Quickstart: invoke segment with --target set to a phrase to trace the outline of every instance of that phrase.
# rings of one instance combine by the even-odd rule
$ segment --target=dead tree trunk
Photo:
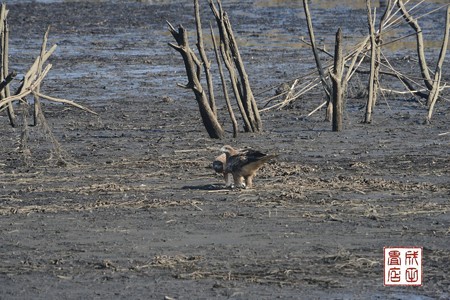
[[[344,65],[342,53],[342,48],[341,44],[342,40],[342,32],[340,28],[339,28],[336,34],[336,39],[334,61],[334,68],[331,74],[331,78],[333,85],[332,102],[333,100],[332,129],[334,131],[342,131],[343,108],[344,88],[345,84],[343,81],[343,75]]]
[[[435,104],[439,96],[439,89],[442,73],[442,67],[445,57],[449,38],[450,8],[447,7],[445,31],[444,32],[443,42],[437,65],[435,71],[434,78],[432,79],[429,73],[424,51],[424,44],[422,31],[416,19],[411,16],[404,5],[402,0],[398,0],[397,4],[401,11],[404,18],[412,28],[416,31],[417,41],[417,49],[422,78],[429,92],[427,99],[428,113],[425,122],[429,123],[431,119]]]
[[[428,90],[431,90],[433,86],[433,83],[431,79],[425,57],[423,35],[422,30],[418,23],[409,13],[404,5],[403,0],[397,0],[397,4],[401,11],[404,18],[408,23],[416,32],[416,38],[417,48],[419,63],[420,68],[422,77],[426,86]]]
[[[233,57],[234,64],[239,75],[239,78],[241,97],[243,100],[244,107],[251,124],[253,132],[259,132],[262,128],[259,113],[250,85],[247,73],[246,73],[244,65],[238,49],[237,41],[235,39],[232,29],[230,21],[226,12],[225,11],[222,15],[229,39],[229,48],[232,59]]]
[[[241,96],[240,87],[239,81],[235,70],[229,49],[229,40],[228,35],[224,27],[223,20],[215,18],[218,24],[220,37],[220,50],[223,61],[228,71],[232,88],[242,119],[244,123],[244,132],[252,132],[252,126],[247,112],[243,105],[243,101]]]
[[[429,96],[427,100],[427,104],[429,108],[428,113],[426,120],[428,124],[431,120],[432,115],[434,106],[438,98],[440,89],[440,84],[442,73],[442,68],[446,53],[448,45],[450,30],[450,6],[448,6],[446,13],[446,24],[445,28],[443,41],[440,53],[435,72],[435,75],[432,88],[430,91]]]
[[[198,0],[194,0],[194,4],[197,36],[197,48],[199,52],[202,61],[206,79],[208,90],[208,94],[209,104],[214,114],[217,116],[217,110],[215,102],[214,91],[210,69],[211,65],[207,57],[204,47],[202,31],[201,20],[200,16]]]
[[[222,58],[229,72],[233,91],[244,122],[244,130],[248,132],[258,132],[262,130],[262,123],[259,112],[249,81],[233,32],[230,22],[226,13],[223,11],[221,1],[217,0],[219,8],[218,10],[212,0],[209,0],[210,7],[215,17],[219,30],[221,45],[220,47]],[[236,71],[239,75],[239,79],[236,73]]]
[[[1,66],[0,77],[0,81],[6,85],[0,90],[0,100],[7,98],[11,96],[10,88],[8,84],[15,76],[13,72],[14,76],[10,76],[9,71],[9,29],[7,21],[7,17],[8,11],[4,2],[1,6],[0,17],[0,22],[1,50],[0,57],[1,61],[0,68]],[[16,127],[16,118],[12,102],[7,103],[7,111],[9,120],[11,126]],[[0,106],[0,111],[2,108]]]
[[[380,86],[380,78],[381,56],[381,51],[383,43],[383,37],[382,39],[383,30],[389,17],[390,17],[392,4],[392,0],[387,0],[387,3],[380,3],[380,7],[384,6],[385,10],[380,20],[377,34],[375,40],[377,46],[375,53],[376,57],[375,62],[375,83],[374,87],[377,94]],[[377,96],[374,99],[373,105],[375,105],[377,100]],[[375,26],[375,21],[373,23]]]
[[[376,72],[376,58],[377,60],[376,51],[377,45],[376,40],[376,36],[374,22],[374,18],[372,18],[372,14],[370,4],[370,0],[366,0],[368,19],[370,38],[371,52],[370,73],[369,77],[368,94],[368,98],[366,106],[365,123],[372,123],[372,110],[373,110],[377,95]]]
[[[184,62],[188,79],[188,83],[183,87],[191,89],[194,92],[199,108],[202,121],[210,137],[220,139],[224,137],[224,132],[220,124],[217,119],[217,117],[210,105],[208,98],[200,82],[199,77],[201,70],[201,63],[195,54],[189,46],[187,32],[180,24],[178,31],[168,22],[170,32],[178,44],[169,43],[170,46],[181,54]]]
[[[311,17],[308,4],[308,0],[303,0],[303,4],[306,17],[307,21],[309,36],[310,36],[311,46],[314,56],[317,68],[319,73],[320,79],[326,95],[327,99],[327,109],[326,120],[329,121],[332,119],[331,112],[332,114],[331,95],[331,88],[329,82],[328,82],[323,68],[321,62],[317,49],[315,39],[312,23]]]
[[[376,14],[372,18],[371,2],[370,0],[366,0],[367,13],[368,17],[369,33],[371,49],[371,57],[370,70],[368,90],[368,100],[366,106],[365,123],[372,123],[372,115],[377,99],[379,87],[380,77],[381,56],[382,38],[382,33],[386,20],[390,17],[392,3],[391,0],[388,0],[385,6],[385,10],[381,18],[379,23],[378,32],[375,31],[375,26]]]
[[[233,111],[229,97],[227,86],[220,57],[219,48],[218,50],[216,39],[215,41],[214,32],[212,26],[210,26],[211,34],[211,38],[212,38],[215,55],[220,75],[223,92],[226,103],[227,109],[231,119],[233,127],[233,137],[236,138],[238,134],[238,124]]]

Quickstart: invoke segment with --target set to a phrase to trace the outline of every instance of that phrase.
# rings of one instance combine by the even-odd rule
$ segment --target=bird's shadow
[[[197,185],[183,186],[182,189],[193,190],[230,190],[222,184],[207,184],[205,185]]]

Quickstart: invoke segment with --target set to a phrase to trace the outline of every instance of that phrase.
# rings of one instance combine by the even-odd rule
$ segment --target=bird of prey
[[[237,150],[227,144],[220,149],[226,156],[226,161],[224,170],[224,174],[227,173],[231,173],[233,177],[235,187],[244,188],[251,188],[253,184],[253,177],[255,176],[256,172],[264,163],[277,156],[278,155],[268,155],[260,152],[256,150],[248,149]]]

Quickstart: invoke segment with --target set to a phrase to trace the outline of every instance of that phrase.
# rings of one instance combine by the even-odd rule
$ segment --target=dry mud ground
[[[241,134],[237,139],[209,140],[199,120],[192,93],[175,86],[186,81],[180,56],[166,46],[171,39],[166,30],[165,19],[193,28],[192,5],[187,0],[178,5],[144,3],[98,3],[8,4],[11,30],[11,68],[24,72],[39,51],[41,37],[47,26],[51,24],[50,42],[60,46],[50,60],[53,67],[41,90],[47,94],[74,100],[95,110],[97,117],[67,106],[46,103],[43,110],[69,164],[58,167],[43,128],[30,128],[29,147],[33,156],[27,166],[18,148],[21,130],[9,127],[5,113],[1,114],[0,225],[0,299],[94,298],[159,299],[166,297],[178,299],[446,299],[450,297],[449,135],[439,135],[449,131],[449,101],[438,102],[432,125],[422,125],[426,110],[422,101],[406,95],[396,96],[388,94],[377,104],[373,125],[362,124],[364,99],[356,97],[358,85],[352,83],[346,107],[345,131],[332,133],[322,111],[305,118],[323,100],[320,88],[308,94],[288,109],[263,113],[264,134]],[[309,50],[297,40],[307,34],[301,5],[291,2],[270,5],[263,1],[236,1],[227,4],[258,100],[273,95],[274,90],[263,91],[313,70],[313,60]],[[221,180],[209,167],[218,147],[225,143],[279,153],[279,159],[265,166],[256,179],[254,190],[223,190]],[[421,246],[424,250],[423,287],[383,287],[383,246]],[[340,7],[325,8],[312,5],[319,39],[330,49],[335,27],[342,26],[349,46],[366,33],[365,10]],[[407,73],[418,74],[414,51],[398,46],[389,52],[392,62]],[[432,15],[433,22],[423,21],[426,37],[438,40],[444,20],[442,11]],[[449,81],[450,66],[446,62],[443,80]],[[438,50],[429,48],[430,61],[436,60]],[[211,15],[205,6],[203,13],[206,22]],[[218,100],[229,132],[222,102]]]

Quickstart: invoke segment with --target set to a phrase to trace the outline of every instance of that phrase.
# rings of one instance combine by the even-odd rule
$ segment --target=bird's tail
[[[272,154],[264,156],[261,160],[264,162],[266,162],[279,156],[279,154]]]

